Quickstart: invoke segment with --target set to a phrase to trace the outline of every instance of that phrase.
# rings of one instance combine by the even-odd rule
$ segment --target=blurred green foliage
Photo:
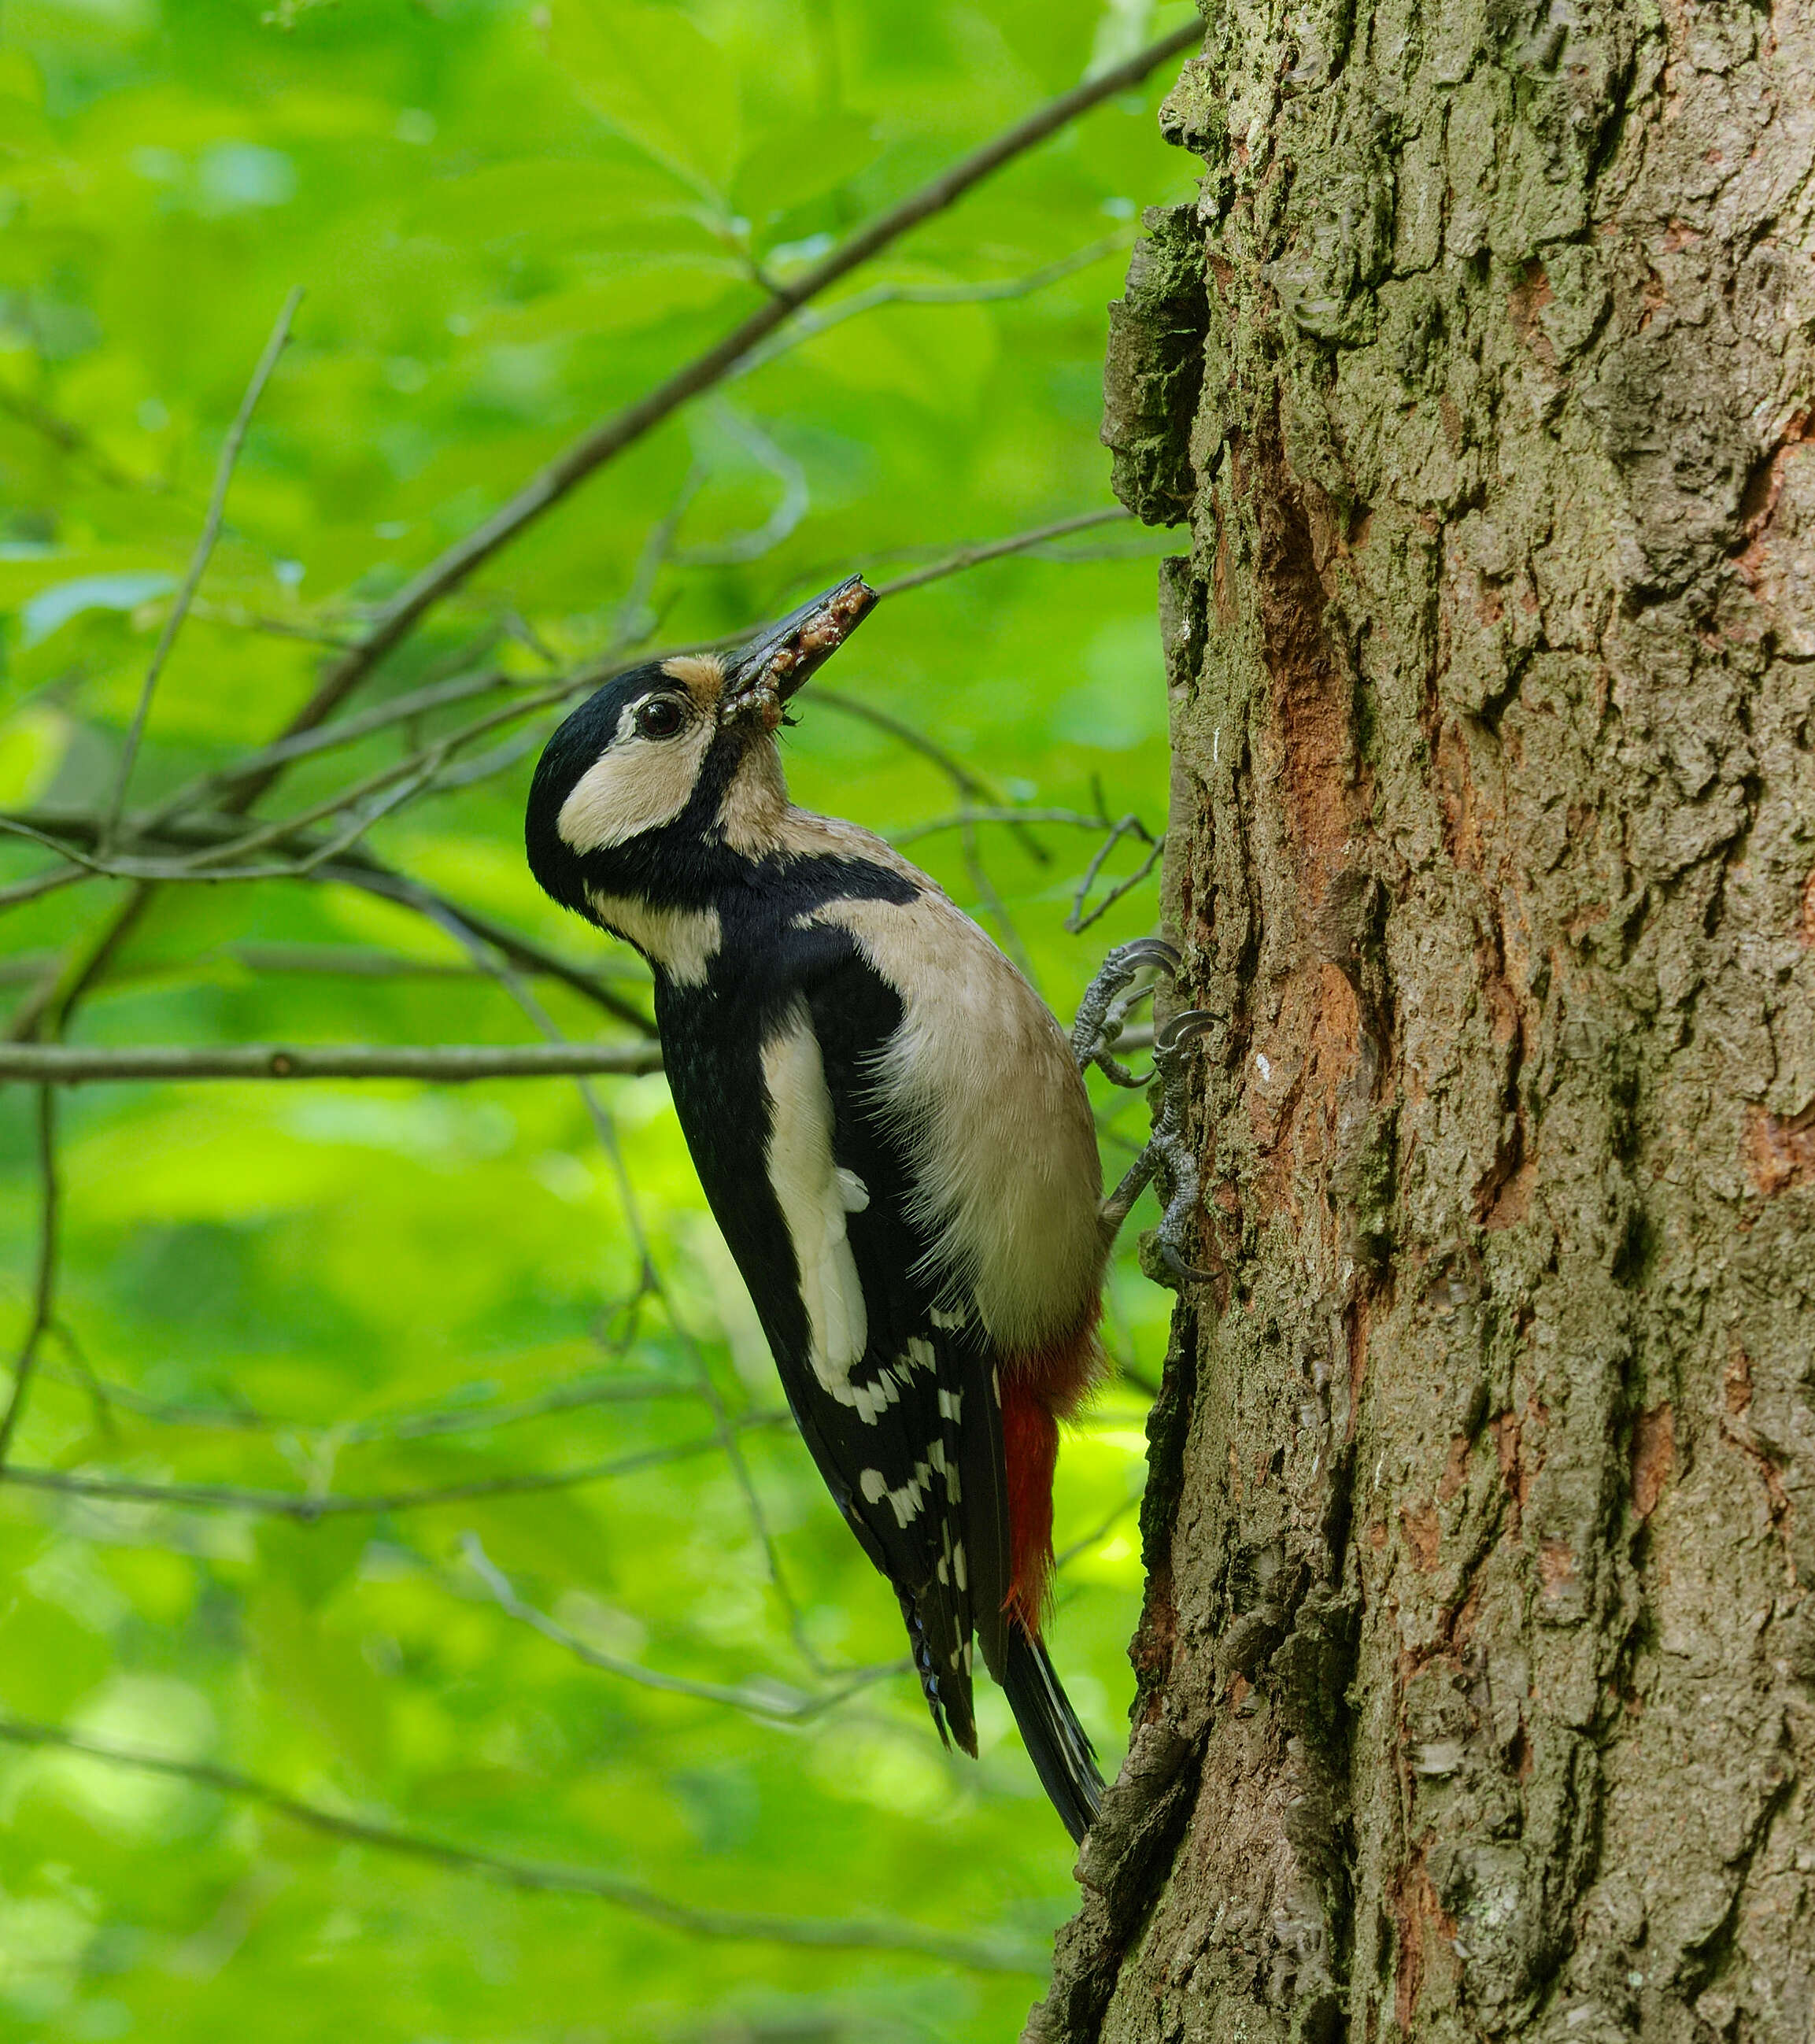
[[[1004,2038],[1019,2026],[1052,1929],[1071,1908],[1070,1852],[993,1691],[982,1700],[982,1763],[942,1753],[909,1679],[890,1673],[809,1717],[786,1712],[902,1651],[898,1619],[784,1425],[771,1367],[654,1078],[600,1082],[597,1122],[572,1082],[94,1087],[60,1102],[60,1264],[54,1319],[12,1458],[23,1467],[329,1498],[492,1484],[675,1448],[627,1475],[321,1518],[0,1489],[0,1710],[122,1746],[227,1765],[319,1805],[486,1853],[613,1873],[691,1908],[893,1923],[1017,1949],[1035,1970],[990,1973],[934,1958],[693,1934],[598,1900],[527,1892],[312,1831],[242,1796],[51,1750],[0,1745],[0,2034],[63,2039]],[[682,8],[603,0],[6,0],[0,40],[0,801],[8,817],[104,814],[148,656],[193,549],[223,436],[286,292],[307,293],[233,477],[225,531],[158,692],[131,792],[134,813],[273,737],[311,691],[325,648],[579,432],[695,354],[844,232],[1043,100],[1185,17],[1133,0],[697,0]],[[1110,502],[1096,432],[1104,320],[1141,206],[1182,195],[1152,118],[1167,72],[1061,133],[852,279],[774,348],[590,482],[437,611],[361,690],[356,710],[486,667],[533,687],[617,647],[676,644],[749,626],[856,567],[877,578]],[[935,740],[1000,804],[1163,820],[1167,762],[1151,538],[1109,524],[886,601],[823,681]],[[526,1042],[533,1019],[443,926],[353,888],[301,877],[163,886],[69,1021],[84,1043]],[[1158,1367],[1168,1301],[1121,1263],[1111,1286],[1111,1343],[1132,1369],[1062,1458],[1059,1662],[1113,1772],[1130,1686],[1143,1379]],[[536,896],[520,853],[521,801],[545,711],[371,823],[373,851],[646,1001],[639,967]],[[985,823],[917,839],[913,854],[1029,962],[1064,1013],[1108,942],[1152,927],[1151,881],[1081,937],[1063,922],[1101,828]],[[809,694],[787,751],[800,799],[898,833],[963,806],[935,759]],[[17,1021],[118,915],[128,883],[94,876],[12,907],[0,922],[0,989]],[[10,1347],[29,1322],[39,1201],[32,1090],[0,1087],[1,1311]],[[419,716],[292,768],[257,813],[298,815],[471,717],[469,705]],[[767,1699],[769,1713],[636,1684],[533,1628],[502,1593],[608,1660]],[[569,987],[518,986],[567,1035],[622,1032]],[[45,850],[14,836],[0,852],[0,888],[48,869]],[[713,1419],[733,1421],[786,1594]],[[1105,1130],[1113,1171],[1140,1116]]]

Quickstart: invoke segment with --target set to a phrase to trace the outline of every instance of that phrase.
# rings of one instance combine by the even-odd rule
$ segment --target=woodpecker
[[[1118,953],[1075,1055],[1056,1020],[1010,960],[936,885],[873,833],[790,803],[775,736],[790,698],[867,615],[875,594],[852,576],[732,655],[675,656],[613,678],[560,724],[539,759],[526,806],[526,850],[534,878],[554,900],[637,948],[651,966],[665,1068],[678,1117],[710,1207],[751,1294],[800,1432],[847,1523],[898,1598],[922,1691],[940,1737],[975,1756],[972,1642],[1008,1699],[1043,1786],[1075,1840],[1096,1815],[1103,1782],[1043,1641],[1053,1576],[1052,1485],[1060,1423],[1076,1412],[1104,1370],[1098,1332],[1105,1260],[1140,1166],[1107,1204],[1081,1062],[1104,1056],[1121,1015],[1109,998],[1143,962],[1168,968],[1176,955],[1152,942]],[[1196,1193],[1178,1143],[1152,1160],[1182,1208]]]

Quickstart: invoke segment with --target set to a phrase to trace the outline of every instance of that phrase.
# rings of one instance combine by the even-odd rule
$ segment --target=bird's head
[[[877,600],[875,593],[855,575],[804,605],[738,651],[674,657],[614,677],[571,713],[548,740],[533,779],[525,821],[529,863],[540,886],[563,905],[588,914],[594,894],[675,899],[710,881],[719,859],[756,848],[767,812],[786,802],[774,737],[787,701],[859,624]]]

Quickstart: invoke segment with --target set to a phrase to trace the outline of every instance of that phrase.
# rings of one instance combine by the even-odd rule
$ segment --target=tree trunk
[[[1152,216],[1112,331],[1106,428],[1124,499],[1155,523],[1190,519],[1192,549],[1161,580],[1176,760],[1167,895],[1189,1000],[1221,1018],[1197,1057],[1206,1281],[1183,1300],[1152,1434],[1133,1752],[1081,1860],[1085,1896],[1030,2038],[1143,2040],[1522,2037],[1587,2044],[1625,2038],[1804,2042],[1815,2023],[1815,32],[1794,9],[1658,0],[1227,1],[1162,117],[1206,167],[1199,205]]]

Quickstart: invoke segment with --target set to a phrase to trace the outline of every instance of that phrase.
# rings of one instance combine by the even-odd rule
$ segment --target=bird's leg
[[[1175,1285],[1205,1280],[1210,1274],[1191,1266],[1184,1256],[1201,1192],[1198,1163],[1186,1133],[1186,1052],[1191,1041],[1207,1030],[1217,1019],[1207,1010],[1190,1010],[1169,1018],[1156,1032],[1152,1072],[1144,1080],[1129,1070],[1112,1055],[1128,1009],[1136,995],[1128,990],[1141,966],[1152,965],[1171,979],[1181,962],[1175,949],[1156,939],[1144,939],[1119,947],[1109,955],[1081,1002],[1072,1035],[1072,1051],[1082,1071],[1094,1063],[1118,1086],[1140,1087],[1158,1081],[1150,1140],[1100,1209],[1105,1241],[1112,1241],[1145,1186],[1156,1181],[1163,1212],[1153,1241],[1156,1258]]]

